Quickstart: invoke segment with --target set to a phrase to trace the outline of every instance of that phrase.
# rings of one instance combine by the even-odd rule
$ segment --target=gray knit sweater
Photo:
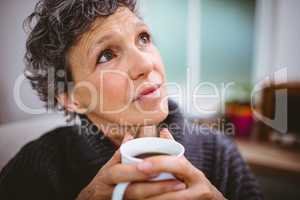
[[[75,199],[81,190],[88,184],[98,171],[111,157],[116,149],[112,142],[101,133],[85,116],[81,116],[82,121],[84,119],[89,122],[83,126],[76,125],[67,127],[58,128],[47,133],[36,140],[31,142],[24,146],[14,158],[10,161],[2,171],[0,175],[0,199],[25,200],[67,200]],[[212,132],[199,126],[193,126],[185,120],[178,107],[173,101],[169,101],[170,114],[160,125],[163,127],[172,124],[169,128],[175,139],[184,145],[186,149],[185,156],[194,166],[203,171],[206,176],[224,196],[230,200],[253,200],[263,199],[261,192],[256,180],[245,163],[233,142],[221,134]]]

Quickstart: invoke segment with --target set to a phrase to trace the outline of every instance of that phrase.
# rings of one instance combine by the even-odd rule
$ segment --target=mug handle
[[[112,198],[112,200],[122,200],[125,192],[129,184],[129,182],[124,182],[126,183],[120,183],[116,185],[113,191]]]

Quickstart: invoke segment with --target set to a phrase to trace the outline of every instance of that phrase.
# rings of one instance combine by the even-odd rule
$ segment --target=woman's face
[[[68,60],[70,64],[75,84],[73,92],[73,97],[83,109],[88,109],[88,115],[99,118],[106,121],[116,123],[123,125],[145,125],[156,124],[165,119],[168,113],[168,108],[165,84],[166,80],[164,68],[159,52],[153,43],[149,29],[138,17],[127,8],[121,7],[114,14],[104,18],[97,18],[93,24],[91,29],[82,35],[79,41],[70,50],[68,54]]]

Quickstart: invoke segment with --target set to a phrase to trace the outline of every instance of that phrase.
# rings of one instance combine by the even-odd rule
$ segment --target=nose
[[[142,51],[137,48],[132,48],[134,49],[131,49],[128,59],[130,66],[129,71],[129,75],[133,81],[144,77],[147,77],[149,73],[153,70],[154,66],[154,63],[151,55],[148,53]]]

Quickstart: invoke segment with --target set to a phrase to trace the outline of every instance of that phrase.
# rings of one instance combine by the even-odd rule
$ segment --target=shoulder
[[[22,147],[19,151],[8,163],[2,170],[0,174],[0,192],[2,193],[4,188],[7,192],[21,184],[25,184],[26,185],[21,187],[32,185],[41,185],[50,183],[43,180],[48,180],[57,170],[63,158],[64,154],[64,147],[66,144],[67,138],[74,134],[74,129],[77,127],[60,127],[46,133],[40,137],[35,140],[28,143]]]
[[[61,127],[50,131],[39,138],[30,142],[21,148],[21,149],[8,163],[2,170],[0,174],[0,195],[6,199],[40,199],[43,195],[47,199],[53,199],[54,197],[55,185],[53,180],[57,179],[57,175],[61,161],[63,158],[63,145],[65,145],[66,138],[73,133],[73,127]],[[15,188],[18,188],[18,192],[15,192]]]
[[[260,188],[255,178],[250,169],[242,157],[233,139],[223,133],[214,130],[200,125],[193,126],[189,123],[189,130],[185,131],[184,137],[187,157],[196,167],[202,170],[210,181],[225,195],[230,199],[250,199],[251,196],[258,199],[262,199]]]
[[[204,171],[209,178],[212,178],[216,172],[215,170],[228,170],[229,162],[235,157],[241,158],[238,149],[234,143],[233,139],[223,133],[202,125],[193,124],[189,122],[185,125],[184,138],[183,143],[185,147],[186,151],[186,157],[198,168]]]
[[[39,160],[42,159],[42,160],[49,159],[49,158],[57,156],[57,154],[59,154],[63,147],[65,147],[69,138],[73,137],[77,134],[74,134],[76,127],[66,126],[64,127],[59,127],[49,131],[44,134],[38,138],[24,145],[12,160],[13,161],[14,160],[23,159],[29,156]]]
[[[190,122],[186,122],[184,128],[183,135],[184,133],[184,142],[187,147],[187,148],[191,148],[195,146],[203,150],[211,151],[212,153],[218,151],[232,151],[236,150],[236,147],[234,142],[232,138],[226,135],[225,133],[221,132],[209,127],[197,124],[194,124]]]

